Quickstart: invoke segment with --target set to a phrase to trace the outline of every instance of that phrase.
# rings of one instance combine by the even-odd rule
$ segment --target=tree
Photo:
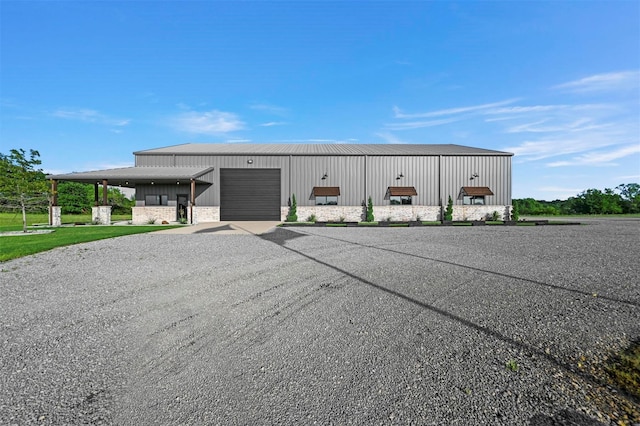
[[[286,222],[297,222],[298,218],[297,217],[297,204],[295,194],[292,195],[291,203],[290,205],[288,214],[286,218]]]
[[[575,197],[572,197],[567,200],[571,210],[579,214],[613,214],[622,213],[622,208],[621,203],[622,199],[619,194],[614,193],[612,189],[606,188],[604,192],[597,189],[588,189],[579,194]]]
[[[58,203],[61,207],[61,212],[64,214],[80,214],[90,212],[93,204],[92,199],[94,190],[93,185],[74,182],[60,182],[58,186]]]
[[[519,219],[520,213],[517,204],[514,203],[512,207],[511,214],[511,220],[516,221],[520,220]]]
[[[451,196],[450,197],[449,195],[446,209],[444,213],[444,220],[447,221],[452,221],[453,215],[453,202]]]
[[[615,188],[620,194],[622,198],[623,208],[624,213],[640,213],[640,185],[636,183],[631,183],[629,184],[622,184]]]
[[[366,222],[374,222],[375,218],[374,219],[373,208],[373,204],[371,196],[369,196],[368,199],[366,214]]]
[[[112,207],[112,214],[131,214],[131,210],[135,203],[135,201],[127,197],[120,189],[116,188],[108,188],[108,202]]]
[[[11,208],[18,208],[22,211],[23,223],[23,231],[27,232],[26,212],[34,210],[42,210],[47,206],[49,199],[49,190],[45,176],[41,169],[35,167],[41,164],[39,152],[31,149],[28,156],[24,149],[11,149],[8,155],[0,153],[0,196],[3,200],[3,206]]]

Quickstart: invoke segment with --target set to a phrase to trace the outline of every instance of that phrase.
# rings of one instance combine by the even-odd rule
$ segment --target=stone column
[[[106,225],[110,225],[111,219],[111,206],[93,206],[92,209],[92,222],[95,224]]]
[[[61,226],[61,208],[62,207],[53,205],[49,207],[50,221],[49,225],[52,226],[57,226],[55,227]]]
[[[58,180],[51,180],[51,203],[49,209],[49,226],[61,226],[61,208],[58,204]]]

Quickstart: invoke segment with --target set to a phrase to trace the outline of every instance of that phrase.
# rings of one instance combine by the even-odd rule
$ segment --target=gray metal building
[[[50,176],[53,180],[68,180],[114,186],[134,187],[136,191],[134,222],[148,221],[151,215],[169,221],[188,216],[190,222],[226,220],[284,220],[291,198],[295,194],[299,211],[303,214],[326,220],[362,220],[363,205],[370,196],[375,210],[389,218],[399,220],[417,216],[425,220],[440,220],[440,208],[452,196],[458,215],[486,215],[492,209],[506,216],[511,205],[511,153],[456,145],[416,144],[185,144],[135,152],[135,167],[129,168]]]

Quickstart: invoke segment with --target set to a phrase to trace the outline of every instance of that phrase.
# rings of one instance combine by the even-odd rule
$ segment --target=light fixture
[[[322,180],[326,180],[328,178],[328,174],[325,172],[321,179]]]
[[[473,173],[470,179],[470,180],[474,180],[474,179],[479,177],[479,175],[476,171],[475,173]]]
[[[249,164],[253,164],[253,159],[248,159],[247,162]]]
[[[151,185],[154,185],[154,181],[151,181]]]
[[[178,186],[180,183],[179,179],[176,183]]]
[[[396,178],[396,180],[399,180],[404,177],[403,173],[401,172]]]

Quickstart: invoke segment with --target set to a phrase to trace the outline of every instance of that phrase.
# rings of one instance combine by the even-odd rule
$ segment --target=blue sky
[[[254,1],[101,1],[1,1],[0,6],[0,152],[7,153],[11,148],[38,149],[46,172],[57,173],[132,166],[133,151],[191,142],[402,143],[449,143],[513,152],[513,198],[564,199],[588,188],[603,189],[640,181],[640,1],[447,2],[441,1]]]

